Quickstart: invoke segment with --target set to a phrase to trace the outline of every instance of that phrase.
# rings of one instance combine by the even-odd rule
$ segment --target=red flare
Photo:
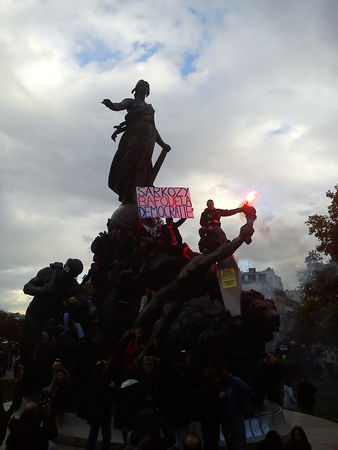
[[[251,205],[255,202],[257,198],[257,194],[256,191],[252,191],[250,192],[246,195],[245,202],[250,205]]]

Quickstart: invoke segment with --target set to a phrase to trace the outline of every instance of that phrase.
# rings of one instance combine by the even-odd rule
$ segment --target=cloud
[[[260,196],[257,203],[258,219],[253,244],[240,249],[238,255],[260,268],[273,267],[286,286],[296,286],[296,273],[307,253],[315,244],[304,223],[309,214],[325,213],[328,203],[324,193],[337,183],[336,153],[338,100],[337,87],[337,3],[333,1],[271,2],[267,0],[215,2],[167,0],[124,1],[86,0],[78,2],[31,0],[20,2],[5,0],[0,4],[0,81],[2,88],[0,107],[0,203],[2,248],[0,304],[12,310],[28,301],[17,295],[27,280],[41,268],[56,260],[64,261],[69,257],[81,257],[88,269],[91,261],[90,242],[105,227],[107,219],[119,204],[116,197],[106,186],[109,167],[117,146],[110,138],[114,126],[123,120],[124,112],[113,113],[100,104],[105,97],[117,102],[128,96],[139,78],[147,79],[151,86],[150,100],[156,111],[156,123],[162,138],[172,146],[156,181],[156,185],[189,185],[196,218],[180,228],[184,238],[196,250],[199,216],[208,198],[213,197],[217,207],[235,208],[249,190],[256,190]],[[243,219],[236,217],[223,220],[223,225],[230,237],[235,237]]]

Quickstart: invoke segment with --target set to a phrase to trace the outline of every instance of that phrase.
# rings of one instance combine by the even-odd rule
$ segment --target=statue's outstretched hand
[[[251,241],[251,236],[253,235],[254,231],[254,229],[252,225],[250,224],[246,224],[242,226],[240,230],[240,235],[246,243],[250,243]]]
[[[113,134],[111,135],[111,139],[115,142],[117,137],[119,133],[118,134],[118,130],[115,130]]]
[[[105,106],[109,108],[112,102],[110,102],[112,101],[108,99],[104,99],[101,103],[105,105]]]
[[[248,217],[250,217],[254,219],[256,218],[256,210],[253,206],[248,204],[249,203],[245,203],[241,208],[242,212]]]

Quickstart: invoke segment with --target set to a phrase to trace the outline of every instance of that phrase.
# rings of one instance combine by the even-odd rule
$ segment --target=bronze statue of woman
[[[154,179],[154,172],[152,164],[152,158],[155,142],[159,144],[165,152],[170,151],[171,147],[163,141],[156,128],[154,120],[154,110],[151,104],[145,103],[145,98],[149,95],[150,91],[149,83],[143,80],[139,80],[132,91],[135,99],[127,98],[118,103],[114,103],[105,98],[102,102],[105,106],[114,111],[128,110],[124,121],[118,126],[112,136],[113,141],[118,134],[123,132],[118,148],[112,162],[109,175],[108,185],[113,191],[119,195],[119,200],[126,203],[135,200],[135,188],[138,186],[152,186]]]

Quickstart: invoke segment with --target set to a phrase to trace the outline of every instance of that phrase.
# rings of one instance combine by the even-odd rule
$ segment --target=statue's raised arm
[[[123,133],[117,150],[111,165],[108,182],[108,186],[119,195],[119,200],[123,202],[131,202],[135,200],[135,188],[138,186],[152,186],[155,174],[153,169],[152,158],[155,142],[166,152],[170,151],[170,146],[163,141],[155,126],[154,115],[154,110],[151,104],[145,103],[145,98],[149,95],[150,91],[149,83],[143,80],[139,80],[132,92],[135,99],[127,98],[118,103],[113,103],[108,98],[101,102],[108,108],[114,111],[128,110],[124,121],[120,125],[113,127],[117,130],[112,134],[112,139],[115,140],[118,134]]]
[[[126,109],[132,105],[133,99],[129,98],[127,98],[118,103],[114,103],[109,99],[104,99],[101,103],[105,105],[108,108],[114,111],[120,111]]]

